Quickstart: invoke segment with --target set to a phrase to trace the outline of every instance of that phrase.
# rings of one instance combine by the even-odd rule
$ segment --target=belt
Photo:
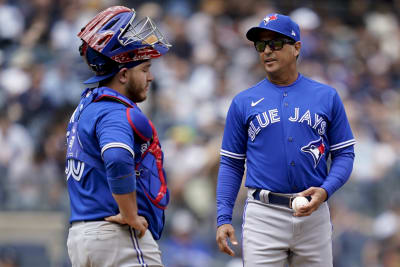
[[[260,189],[256,189],[253,194],[253,199],[258,200],[267,204],[271,204],[283,206],[291,209],[292,207],[292,203],[293,199],[297,196],[294,194],[290,195],[285,195],[272,192],[268,191],[267,197],[268,199],[263,198],[265,197],[260,198],[260,195],[261,191],[265,191]],[[310,201],[311,201],[311,197],[307,196],[306,198]]]
[[[98,218],[96,219],[84,220],[78,221],[74,221],[70,223],[70,225],[82,223],[95,222],[101,221],[105,221],[105,218]]]

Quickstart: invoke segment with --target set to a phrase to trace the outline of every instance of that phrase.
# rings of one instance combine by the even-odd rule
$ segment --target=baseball
[[[299,208],[300,208],[308,204],[309,202],[307,198],[300,196],[299,196],[295,198],[294,199],[292,203],[292,209],[297,212]]]

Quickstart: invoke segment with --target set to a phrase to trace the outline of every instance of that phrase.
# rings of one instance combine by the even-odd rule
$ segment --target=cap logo
[[[279,19],[278,18],[278,14],[273,14],[275,15],[266,16],[264,19],[264,24],[267,25],[270,21],[275,20]]]
[[[293,29],[291,33],[292,36],[296,36],[296,34]]]

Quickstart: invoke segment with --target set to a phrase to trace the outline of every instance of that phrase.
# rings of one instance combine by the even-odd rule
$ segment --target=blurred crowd
[[[219,152],[226,112],[234,95],[263,79],[265,75],[252,44],[245,37],[246,30],[258,23],[268,13],[276,12],[289,15],[300,25],[302,48],[299,60],[300,71],[305,75],[335,87],[343,100],[357,143],[355,147],[356,156],[353,173],[348,183],[329,200],[334,228],[334,267],[400,267],[400,21],[400,0],[374,1],[370,0],[330,1],[193,0],[118,1],[94,0],[0,0],[0,211],[55,211],[68,213],[69,201],[66,189],[64,169],[66,123],[85,88],[82,82],[92,74],[78,54],[79,39],[75,35],[98,11],[110,6],[120,4],[135,8],[139,15],[152,17],[173,46],[167,55],[153,61],[152,71],[155,77],[149,100],[140,105],[157,127],[165,155],[165,164],[171,196],[171,203],[167,211],[166,229],[160,243],[166,267],[241,267],[240,248],[235,248],[237,257],[233,259],[219,252],[215,244],[215,190],[219,160]],[[233,223],[240,237],[242,208],[246,192],[241,189],[234,213]],[[18,259],[0,251],[0,267]]]

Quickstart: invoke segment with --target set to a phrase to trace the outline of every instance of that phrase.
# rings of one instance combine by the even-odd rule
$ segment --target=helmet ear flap
[[[112,72],[117,69],[119,64],[111,59],[93,49],[86,44],[81,46],[83,48],[80,50],[85,50],[83,57],[88,65],[96,74],[97,75],[104,75]]]

